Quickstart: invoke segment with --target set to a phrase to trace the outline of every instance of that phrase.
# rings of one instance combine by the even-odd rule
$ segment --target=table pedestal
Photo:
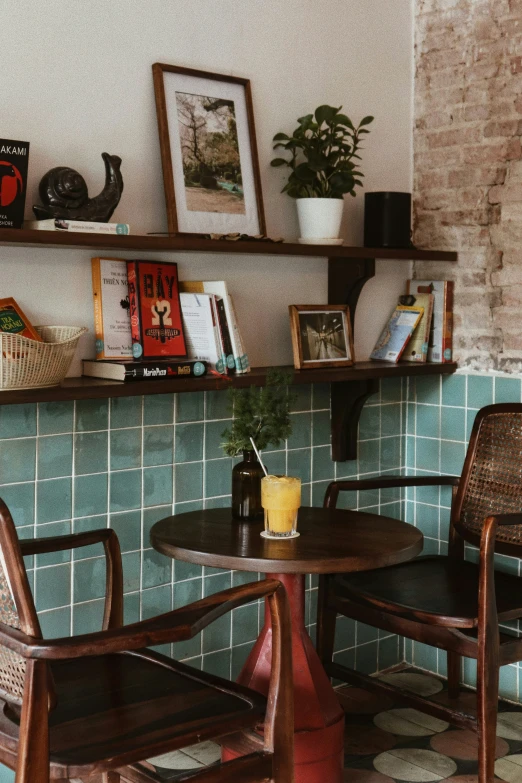
[[[289,598],[292,622],[292,644],[295,711],[295,783],[341,783],[343,776],[344,742],[344,712],[324,670],[305,627],[304,616],[304,576],[297,574],[267,574],[268,578],[278,579],[284,584]],[[238,678],[240,684],[267,694],[271,667],[272,647],[272,634],[269,610],[265,607],[265,625]],[[230,760],[238,755],[223,747],[223,761]]]

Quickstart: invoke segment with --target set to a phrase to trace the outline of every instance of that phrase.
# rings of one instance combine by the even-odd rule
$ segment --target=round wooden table
[[[284,583],[289,598],[292,618],[292,641],[295,705],[295,783],[341,783],[343,778],[344,736],[344,713],[305,628],[304,609],[304,574],[360,571],[405,562],[420,553],[423,539],[421,532],[409,524],[390,518],[353,511],[303,507],[299,511],[298,522],[299,538],[283,540],[269,540],[261,537],[262,522],[238,522],[232,519],[230,509],[209,509],[168,517],[156,523],[151,530],[151,545],[163,554],[186,562],[245,571],[262,572]],[[265,625],[237,681],[244,685],[267,694],[271,660],[271,630],[268,609],[265,613]],[[225,748],[223,759],[232,758],[234,753]]]

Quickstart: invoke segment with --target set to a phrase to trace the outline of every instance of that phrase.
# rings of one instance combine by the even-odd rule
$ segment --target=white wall
[[[135,234],[167,229],[151,70],[155,60],[251,78],[268,231],[272,235],[296,237],[295,203],[280,191],[284,175],[269,166],[272,136],[279,130],[292,131],[297,117],[323,103],[341,104],[355,122],[368,113],[376,116],[362,164],[368,189],[411,190],[412,66],[412,0],[206,0],[89,0],[54,1],[2,0],[2,110],[0,114],[0,137],[31,141],[27,217],[31,216],[39,179],[53,165],[68,165],[82,172],[93,196],[103,187],[102,150],[122,156],[125,189],[114,219],[130,223]],[[317,259],[169,254],[164,257],[179,262],[181,279],[227,279],[234,297],[252,364],[291,363],[291,350],[287,318],[287,304],[326,302],[326,261]],[[15,296],[34,322],[87,325],[91,330],[82,343],[80,355],[91,355],[93,343],[89,251],[11,248],[0,248],[0,296]],[[365,287],[356,323],[356,346],[359,359],[367,355],[409,272],[409,264],[379,261],[378,276]],[[362,192],[355,201],[348,196],[343,231],[346,242],[362,243]],[[71,374],[80,370],[76,361]]]

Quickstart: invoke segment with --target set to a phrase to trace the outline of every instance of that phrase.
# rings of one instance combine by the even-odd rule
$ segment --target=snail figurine
[[[119,202],[123,191],[123,180],[120,170],[121,158],[104,152],[102,156],[105,164],[106,176],[104,188],[99,195],[93,198],[89,198],[87,185],[84,179],[78,172],[71,168],[62,166],[53,168],[44,175],[39,184],[39,193],[42,205],[34,205],[33,210],[37,219],[41,220],[50,218],[102,222],[108,222]]]

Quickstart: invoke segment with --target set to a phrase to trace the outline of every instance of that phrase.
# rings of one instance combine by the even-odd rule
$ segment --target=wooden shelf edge
[[[322,245],[306,245],[293,242],[274,243],[266,242],[235,242],[205,239],[197,237],[150,235],[115,235],[74,232],[74,233],[25,229],[0,229],[0,244],[10,246],[60,248],[58,247],[81,248],[96,250],[111,250],[157,252],[165,251],[188,252],[206,252],[251,255],[277,255],[334,258],[375,258],[379,259],[453,261],[457,261],[457,253],[437,250],[380,248]]]
[[[66,378],[59,386],[45,388],[5,391],[0,392],[0,405],[104,398],[201,391],[224,390],[232,386],[238,388],[264,385],[268,367],[257,367],[247,374],[222,378],[209,375],[202,378],[185,378],[151,381],[140,381],[128,383],[83,377]],[[452,374],[458,367],[453,363],[438,364],[402,363],[396,364],[366,361],[349,368],[315,369],[296,371],[291,367],[281,368],[293,373],[292,384],[330,383],[371,380],[372,379],[441,374]]]

